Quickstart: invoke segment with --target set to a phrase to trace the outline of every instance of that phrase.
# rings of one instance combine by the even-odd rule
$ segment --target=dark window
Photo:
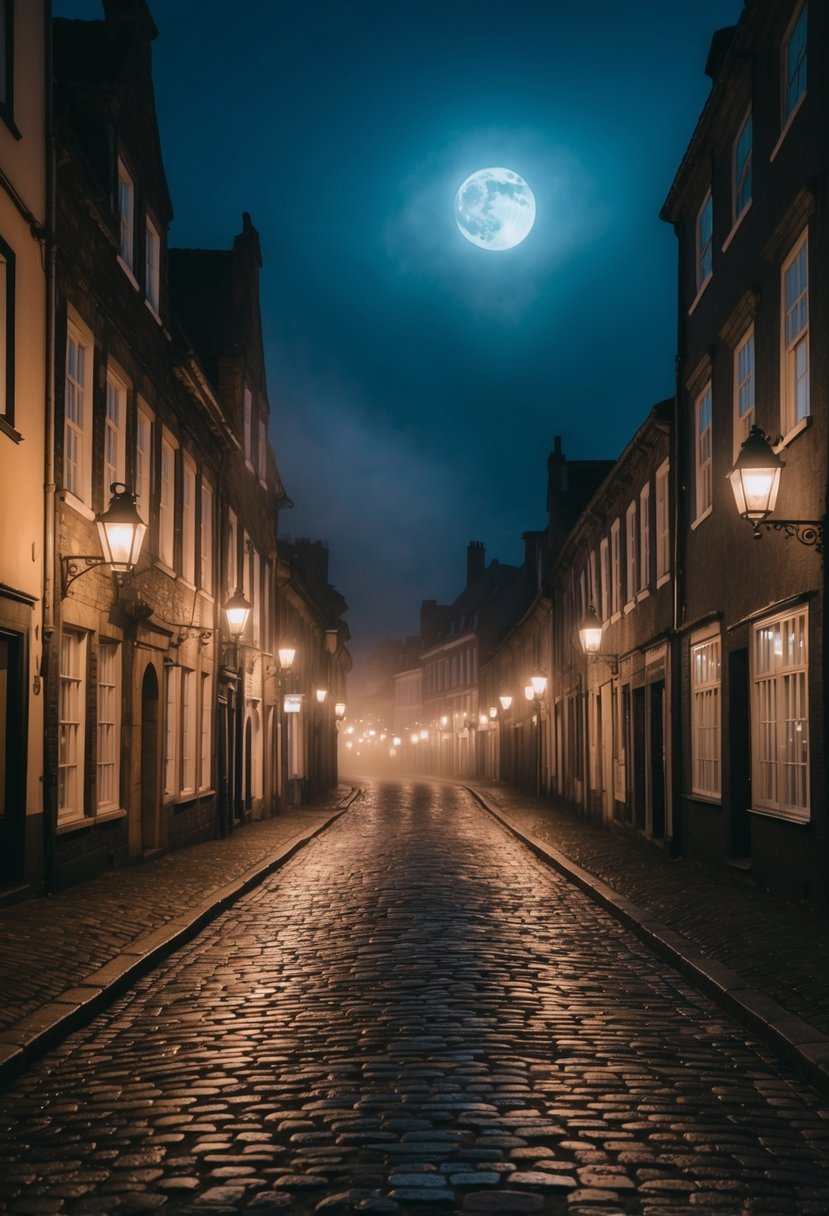
[[[0,115],[16,136],[19,134],[13,120],[14,106],[13,79],[14,49],[13,24],[13,0],[0,0]]]
[[[0,429],[16,438],[20,438],[14,429],[14,367],[15,333],[14,303],[15,299],[15,255],[11,248],[0,238]]]

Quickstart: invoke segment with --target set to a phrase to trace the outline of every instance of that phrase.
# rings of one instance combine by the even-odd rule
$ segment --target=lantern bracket
[[[761,529],[765,529],[784,533],[786,540],[794,538],[805,547],[814,548],[816,552],[821,553],[823,549],[823,521],[799,520],[767,519],[763,520],[751,520],[755,540],[761,540]]]
[[[61,556],[61,592],[62,598],[66,597],[69,588],[74,581],[93,568],[111,564],[99,555],[73,555],[69,556]],[[119,585],[124,581],[120,573],[112,572]]]

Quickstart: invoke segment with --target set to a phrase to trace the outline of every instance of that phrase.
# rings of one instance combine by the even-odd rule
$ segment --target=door
[[[23,877],[24,820],[25,814],[25,707],[23,701],[23,640],[20,635],[0,632],[0,883],[9,884],[21,881]]]
[[[160,847],[159,823],[160,813],[159,697],[159,685],[157,675],[152,664],[148,664],[142,681],[141,700],[141,810],[142,852],[146,853]]]
[[[665,753],[665,681],[657,681],[650,685],[650,748],[651,808],[651,835],[656,839],[664,839],[666,828],[666,776]]]

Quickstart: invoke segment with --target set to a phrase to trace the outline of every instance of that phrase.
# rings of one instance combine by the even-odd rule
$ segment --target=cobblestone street
[[[764,1213],[773,1216],[829,1212],[829,1109],[820,1098],[624,928],[506,832],[462,787],[423,784],[370,786],[340,819],[93,1022],[0,1094],[0,1202],[13,1213],[259,1212],[544,1213],[662,1216]]]

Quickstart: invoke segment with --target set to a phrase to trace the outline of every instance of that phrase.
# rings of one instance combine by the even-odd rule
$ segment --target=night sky
[[[247,210],[261,235],[264,265],[261,283],[272,440],[293,509],[280,517],[282,535],[322,539],[331,546],[331,578],[348,601],[354,651],[363,652],[378,638],[417,633],[420,599],[452,600],[463,587],[467,541],[483,540],[489,558],[519,562],[522,532],[545,525],[546,457],[558,433],[570,458],[617,457],[653,404],[673,392],[676,239],[657,217],[710,86],[703,70],[712,31],[738,20],[742,0],[600,0],[578,4],[556,0],[302,0],[149,0],[159,33],[153,52],[161,143],[175,212],[171,244],[228,249]],[[521,174],[536,195],[537,221],[526,241],[508,252],[485,251],[464,240],[454,224],[453,195],[470,172],[501,165]],[[99,18],[101,0],[54,0],[54,15]]]

